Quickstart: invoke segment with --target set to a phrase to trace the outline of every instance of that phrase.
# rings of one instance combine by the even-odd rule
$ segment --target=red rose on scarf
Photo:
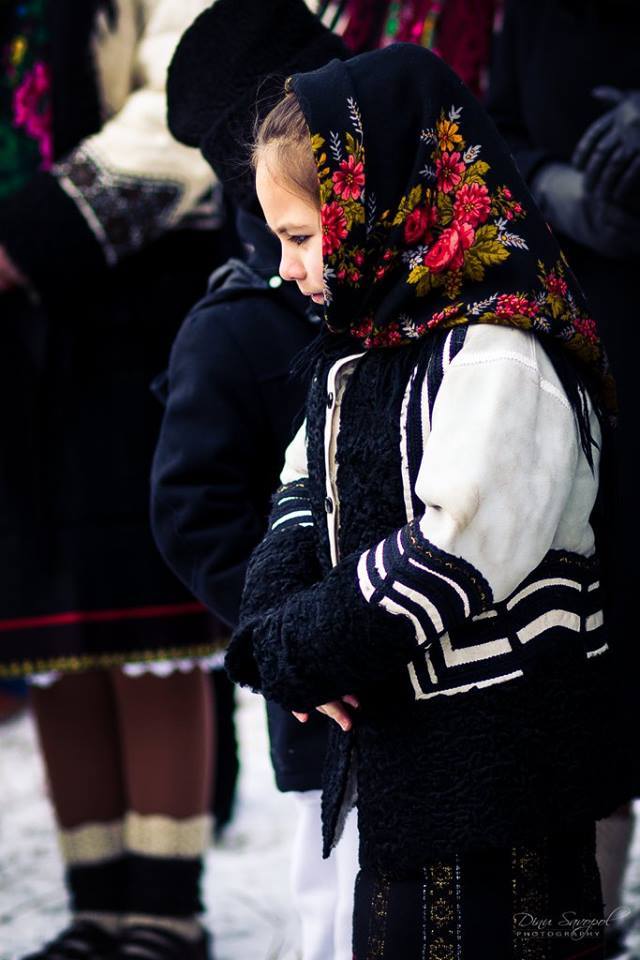
[[[438,188],[445,193],[449,192],[460,183],[463,174],[465,170],[465,165],[461,158],[460,152],[456,151],[451,153],[444,153],[436,159],[436,171],[438,184]]]
[[[435,224],[437,220],[437,208],[430,206],[426,207],[417,207],[408,216],[404,226],[404,240],[407,245],[414,245],[421,241],[428,243],[432,238],[431,226]]]
[[[346,238],[348,233],[347,224],[343,208],[336,201],[323,206],[321,210],[321,217],[323,237],[322,244],[322,250],[323,256],[327,256],[334,252],[339,248],[341,241]]]
[[[458,191],[454,206],[454,216],[457,221],[467,223],[474,227],[486,221],[490,213],[491,203],[487,187],[482,184],[464,184]]]
[[[351,199],[356,200],[360,198],[365,183],[364,166],[362,162],[356,162],[355,157],[351,154],[346,161],[342,161],[338,170],[334,172],[332,176],[334,192],[345,201]]]
[[[470,247],[475,237],[475,232],[469,223],[454,222],[451,226],[445,229],[436,242],[425,255],[424,265],[429,267],[435,274],[446,269],[459,269],[464,263],[464,251]]]

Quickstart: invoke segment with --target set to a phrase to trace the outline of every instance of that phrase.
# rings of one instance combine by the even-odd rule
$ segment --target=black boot
[[[121,936],[113,960],[139,960],[143,955],[146,960],[213,960],[210,950],[210,935],[204,929],[198,940],[191,941],[159,926],[139,924],[126,927]]]
[[[99,960],[112,956],[117,944],[116,938],[99,925],[83,920],[77,920],[59,934],[54,940],[47,944],[39,951],[23,958],[23,960]]]

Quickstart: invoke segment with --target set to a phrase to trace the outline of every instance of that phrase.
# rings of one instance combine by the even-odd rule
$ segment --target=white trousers
[[[348,815],[341,838],[328,859],[322,860],[321,809],[321,790],[294,793],[299,812],[292,852],[291,875],[292,900],[300,918],[302,937],[302,960],[352,960],[352,922],[355,879],[358,871],[358,841],[357,816],[355,808]]]

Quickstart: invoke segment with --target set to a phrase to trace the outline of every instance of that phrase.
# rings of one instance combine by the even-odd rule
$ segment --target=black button
[[[329,496],[325,500],[325,509],[328,514],[332,514],[334,505],[332,500]]]
[[[334,397],[334,393],[330,392],[327,397],[327,406],[329,410],[333,407]]]

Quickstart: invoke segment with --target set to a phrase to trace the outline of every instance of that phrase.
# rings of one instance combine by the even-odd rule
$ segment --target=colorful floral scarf
[[[291,81],[310,128],[319,177],[323,231],[326,324],[331,332],[351,334],[365,349],[401,346],[435,331],[462,324],[488,323],[518,327],[561,342],[598,393],[605,410],[615,410],[615,390],[604,351],[581,291],[554,238],[537,209],[506,147],[486,113],[456,75],[432,52],[410,44],[397,44],[341,62],[335,61],[315,72],[296,75]]]

